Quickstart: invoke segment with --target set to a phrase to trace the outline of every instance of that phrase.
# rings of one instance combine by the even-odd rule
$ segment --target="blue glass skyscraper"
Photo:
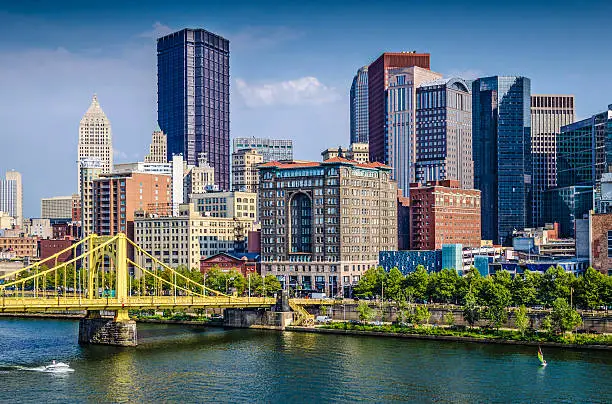
[[[531,186],[530,98],[530,79],[523,77],[494,76],[475,80],[472,85],[473,137],[474,182],[475,188],[481,190],[482,238],[507,245],[511,242],[512,230],[530,226]]]
[[[368,105],[368,67],[366,66],[359,69],[353,80],[350,92],[350,143],[368,143],[369,139],[368,132],[369,134]]]
[[[227,190],[230,184],[229,93],[229,41],[217,35],[202,29],[184,29],[158,39],[157,44],[158,70],[158,123],[167,137],[168,161],[175,154],[182,153],[187,164],[196,165],[198,161],[198,155],[203,152],[207,153],[208,163],[215,168],[215,181],[219,188]]]

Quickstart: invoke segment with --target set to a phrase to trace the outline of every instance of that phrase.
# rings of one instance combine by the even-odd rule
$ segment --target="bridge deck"
[[[110,311],[122,309],[153,309],[176,308],[259,308],[270,307],[276,303],[275,298],[250,297],[209,297],[187,296],[151,296],[129,297],[124,299],[110,298],[96,298],[92,299],[73,297],[51,296],[46,298],[38,297],[1,297],[0,302],[0,312],[42,312],[52,310],[64,310],[68,311],[87,310],[106,310]]]

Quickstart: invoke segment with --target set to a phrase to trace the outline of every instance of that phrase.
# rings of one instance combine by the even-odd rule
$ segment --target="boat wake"
[[[76,371],[68,365],[70,364],[59,362],[54,364],[34,367],[18,366],[0,366],[0,372],[5,372],[18,370],[19,371],[28,371],[50,373],[70,373]]]

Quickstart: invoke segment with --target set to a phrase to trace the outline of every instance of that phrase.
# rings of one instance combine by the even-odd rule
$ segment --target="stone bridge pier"
[[[136,322],[128,317],[128,310],[123,310],[117,310],[114,318],[102,317],[100,311],[88,311],[86,316],[79,321],[79,335],[78,340],[79,344],[92,344],[122,346],[137,346],[137,329]]]

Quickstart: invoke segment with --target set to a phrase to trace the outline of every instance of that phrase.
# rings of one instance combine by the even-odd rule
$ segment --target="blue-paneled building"
[[[506,245],[510,245],[513,229],[522,229],[530,225],[531,190],[530,93],[530,79],[524,77],[494,76],[475,80],[472,84],[472,109],[473,113],[472,132],[475,188],[481,190],[482,234],[483,239]]]
[[[442,244],[442,269],[452,269],[456,270],[459,274],[463,274],[463,248],[462,244]]]
[[[168,160],[171,161],[173,154],[182,154],[187,164],[196,165],[198,161],[198,154],[207,153],[208,163],[215,168],[215,182],[221,190],[228,190],[230,185],[230,117],[229,90],[230,86],[229,69],[229,41],[203,29],[185,29],[157,39],[158,81],[158,123],[167,137],[167,146]]]
[[[423,265],[428,272],[436,272],[442,269],[442,250],[407,250],[405,251],[383,251],[379,252],[379,265],[388,271],[395,267],[399,269],[401,273],[405,275],[412,272],[416,271],[418,265]]]
[[[353,80],[350,91],[350,143],[369,143],[369,134],[368,91],[368,66],[364,66],[358,70]]]

